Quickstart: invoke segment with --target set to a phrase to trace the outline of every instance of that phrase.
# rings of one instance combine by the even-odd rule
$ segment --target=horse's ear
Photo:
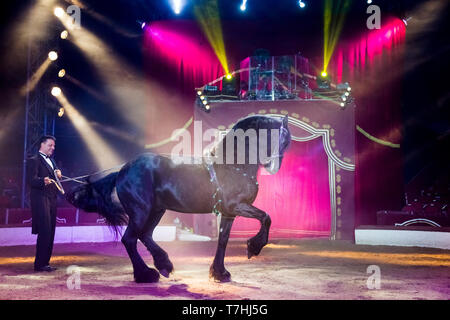
[[[288,120],[289,118],[287,114],[283,119],[282,122],[282,127],[287,128],[288,128]]]

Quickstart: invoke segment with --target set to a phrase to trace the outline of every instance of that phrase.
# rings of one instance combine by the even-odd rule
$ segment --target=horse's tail
[[[118,172],[114,172],[94,182],[90,182],[88,178],[88,184],[78,186],[67,193],[66,199],[76,207],[82,209],[87,212],[96,212],[105,218],[107,223],[112,229],[116,237],[120,234],[119,226],[127,224],[128,218],[123,208],[119,202],[113,201],[112,197],[115,187]]]

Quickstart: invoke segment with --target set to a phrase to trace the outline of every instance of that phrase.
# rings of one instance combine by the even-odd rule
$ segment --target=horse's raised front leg
[[[213,263],[210,268],[210,277],[214,278],[215,281],[226,282],[231,281],[231,276],[229,272],[225,269],[224,264],[224,260],[226,248],[228,241],[231,229],[235,217],[227,217],[222,215],[220,225],[218,244],[216,254]]]
[[[250,218],[258,219],[261,223],[261,227],[258,233],[247,241],[247,248],[248,260],[253,256],[257,256],[268,241],[269,231],[271,223],[271,220],[269,215],[263,211],[251,205],[244,203],[240,203],[235,207],[234,212],[236,215],[245,217]]]

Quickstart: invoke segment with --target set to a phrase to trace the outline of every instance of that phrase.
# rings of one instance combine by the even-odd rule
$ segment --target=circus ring
[[[202,122],[202,130],[213,129],[224,131],[231,128],[237,120],[255,114],[283,117],[289,114],[289,122],[292,139],[292,144],[284,158],[280,171],[274,175],[268,175],[261,171],[257,174],[260,188],[254,205],[265,211],[272,217],[271,238],[327,237],[332,240],[353,240],[355,224],[355,190],[354,183],[355,163],[354,158],[355,142],[354,103],[342,108],[332,100],[306,100],[215,102],[210,103],[211,111],[207,113],[200,109],[195,108],[194,119]],[[259,223],[253,220],[238,217],[233,226],[230,237],[245,238],[255,234],[259,229]]]

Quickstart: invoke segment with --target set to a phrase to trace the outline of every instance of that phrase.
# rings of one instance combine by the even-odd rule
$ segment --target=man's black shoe
[[[49,265],[46,266],[38,268],[34,268],[35,271],[38,272],[51,272],[57,270],[57,268],[49,266]]]

